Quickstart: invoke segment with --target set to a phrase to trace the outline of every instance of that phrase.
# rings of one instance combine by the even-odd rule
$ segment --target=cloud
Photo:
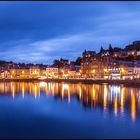
[[[75,60],[79,55],[80,57],[82,53],[85,49],[90,50],[92,50],[99,51],[100,47],[103,44],[107,46],[105,46],[107,49],[110,39],[114,42],[119,40],[121,43],[121,41],[126,39],[128,37],[126,36],[111,36],[113,35],[109,36],[100,34],[92,33],[82,33],[84,34],[71,35],[59,38],[55,38],[51,39],[37,41],[31,42],[33,41],[26,41],[26,43],[21,41],[20,41],[16,43],[14,41],[14,45],[8,50],[6,50],[0,53],[1,57],[1,58],[11,60],[25,62],[30,62],[35,63],[33,62],[40,63],[52,63],[54,59],[58,59],[62,57],[65,58],[72,60]]]
[[[135,3],[123,2],[61,2],[21,2],[14,2],[16,3],[8,2],[0,3],[0,55],[1,59],[14,61],[19,62],[47,63],[51,63],[55,59],[59,59],[60,57],[67,58],[71,60],[75,60],[79,56],[80,56],[85,49],[99,51],[101,44],[104,48],[108,48],[108,44],[110,43],[114,46],[123,47],[128,44],[135,40],[139,39],[140,30],[139,28],[140,20],[139,16],[140,12],[140,4],[136,2]]]

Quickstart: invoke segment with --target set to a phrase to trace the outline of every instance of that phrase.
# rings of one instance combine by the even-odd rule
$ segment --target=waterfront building
[[[39,78],[40,76],[40,70],[39,66],[31,66],[29,70],[30,76],[30,78]]]
[[[101,78],[103,74],[103,67],[102,62],[95,58],[90,61],[92,62],[83,62],[81,65],[82,76],[86,78]]]
[[[80,78],[81,76],[80,70],[80,66],[70,66],[69,70],[68,71],[68,77],[71,78]]]
[[[0,74],[0,78],[4,79],[8,79],[12,77],[9,76],[11,76],[9,71],[7,70],[3,70],[5,71],[1,71]]]
[[[49,77],[54,78],[58,78],[58,68],[56,67],[47,67],[46,70],[46,76]]]
[[[59,73],[59,77],[62,78],[67,78],[69,74],[69,71],[70,67],[68,66],[64,66],[63,68],[59,68],[58,73]]]
[[[113,60],[110,62],[111,63],[106,66],[104,63],[104,79],[115,79],[113,80],[117,79],[120,79],[121,78],[120,69],[120,63],[116,62],[118,61]]]
[[[71,78],[76,78],[76,71],[74,70],[69,70],[68,73],[68,77]]]
[[[94,51],[87,51],[85,50],[82,54],[83,59],[90,58],[94,57],[96,54],[96,52]]]
[[[133,71],[134,73],[134,67],[124,66],[122,68],[121,66],[120,72],[121,74],[121,78],[124,79],[133,79],[134,77]]]
[[[140,61],[136,60],[135,62],[134,60],[134,67],[133,65],[134,69],[133,74],[134,74],[134,78],[138,78],[139,80],[140,76]]]
[[[140,77],[140,67],[134,67],[134,73],[133,71],[134,77],[139,79]]]
[[[40,78],[43,79],[47,78],[46,75],[46,69],[42,68],[40,70]]]
[[[17,69],[12,69],[8,70],[10,71],[11,78],[29,78],[30,76],[29,69],[19,69],[15,68]]]
[[[128,57],[130,55],[136,56],[137,54],[136,50],[131,50],[127,52]]]
[[[121,78],[124,79],[133,79],[135,75],[134,74],[134,68],[136,64],[136,62],[134,61],[119,61],[121,65],[120,74],[121,72]]]
[[[104,76],[105,80],[107,77],[107,79],[111,79],[116,80],[117,79],[121,79],[120,69],[119,65],[118,67],[112,67],[107,69],[107,70],[109,74],[109,76]]]
[[[92,64],[91,64],[94,59],[95,59],[95,55],[96,55],[95,51],[87,51],[85,50],[82,54],[81,66],[81,70],[80,73],[81,71],[81,76],[87,78],[93,75],[90,74],[92,74],[91,72],[92,70],[92,66],[91,68]]]
[[[93,56],[92,54],[92,57],[89,57],[89,55],[85,56],[89,59],[84,58],[82,59],[81,66],[82,77],[88,78],[103,79],[101,78],[106,79],[119,79],[121,78],[120,71],[120,63],[116,61],[113,57],[113,52],[112,54],[109,50],[105,50],[101,49],[103,50],[99,53],[95,55],[95,52]]]
[[[140,51],[137,51],[136,54],[138,56],[140,56]]]
[[[113,57],[110,51],[108,50],[103,50],[100,55],[99,58],[100,56],[100,61],[105,62],[106,62],[107,66],[110,62],[112,62],[113,59],[111,58]]]

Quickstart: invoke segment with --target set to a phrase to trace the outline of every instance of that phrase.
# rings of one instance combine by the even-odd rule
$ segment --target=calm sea
[[[85,84],[77,83],[77,84],[45,82],[9,82],[5,83],[1,82],[0,85],[0,138],[140,138],[140,87],[128,87],[124,85],[95,84]]]

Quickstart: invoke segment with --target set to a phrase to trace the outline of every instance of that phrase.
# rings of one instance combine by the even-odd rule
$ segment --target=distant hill
[[[123,49],[126,51],[132,51],[133,50],[140,51],[140,41],[134,41],[132,44],[128,45]]]

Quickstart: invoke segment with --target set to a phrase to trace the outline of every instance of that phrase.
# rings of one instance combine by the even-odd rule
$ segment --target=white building
[[[137,56],[140,55],[140,51],[135,52],[137,53]]]
[[[109,79],[114,79],[112,80],[119,79],[121,78],[120,69],[121,68],[117,67],[115,68],[110,68],[108,69],[109,73],[110,74]]]
[[[140,78],[140,67],[134,67],[134,71],[133,72],[135,76],[133,77],[137,78]]]
[[[133,79],[134,77],[134,67],[125,66],[124,68],[120,68],[122,69],[121,72],[122,79]]]
[[[134,50],[130,51],[129,52],[128,50],[127,55],[134,55],[138,53]]]

